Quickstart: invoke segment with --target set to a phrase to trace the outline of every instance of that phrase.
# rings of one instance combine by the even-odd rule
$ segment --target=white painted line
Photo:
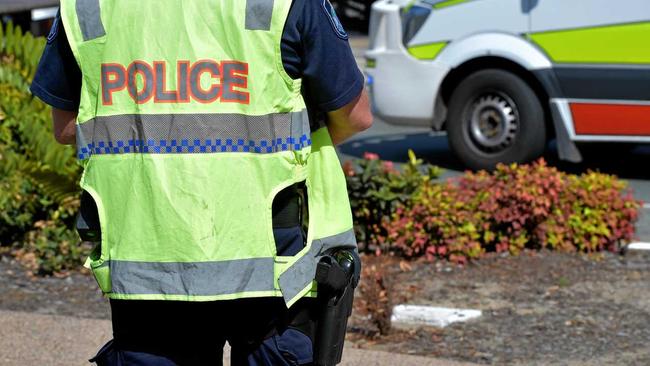
[[[634,242],[636,243],[632,243],[627,246],[627,250],[633,250],[650,251],[650,243],[642,242]]]
[[[443,328],[455,322],[463,322],[480,317],[483,313],[479,310],[474,310],[434,307],[409,305],[399,305],[394,307],[391,319],[392,323],[399,323],[417,325],[425,325]]]

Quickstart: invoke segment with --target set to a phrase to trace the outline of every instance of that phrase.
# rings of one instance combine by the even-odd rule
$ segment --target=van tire
[[[461,81],[450,97],[447,125],[448,137],[451,149],[462,162],[471,169],[478,170],[482,169],[493,170],[498,163],[526,163],[542,155],[546,145],[546,131],[544,111],[539,99],[531,87],[517,75],[500,69],[486,69],[471,74]]]

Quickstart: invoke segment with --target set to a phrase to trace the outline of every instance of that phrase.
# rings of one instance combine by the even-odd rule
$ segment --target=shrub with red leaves
[[[414,193],[422,186],[423,182],[429,182],[439,177],[441,171],[436,167],[423,164],[422,160],[416,158],[413,152],[409,150],[409,161],[399,170],[395,169],[392,162],[378,160],[379,156],[372,153],[366,153],[363,159],[345,162],[343,169],[346,176],[347,186],[354,218],[355,233],[358,240],[360,251],[380,253],[384,249],[378,246],[377,239],[385,237],[386,233],[383,227],[382,223],[390,218],[400,204],[407,204],[412,198]]]
[[[383,223],[386,235],[376,239],[382,246],[397,254],[410,258],[424,256],[430,260],[436,257],[447,258],[458,263],[482,256],[486,251],[509,252],[515,254],[525,248],[547,248],[568,251],[592,252],[606,250],[615,251],[620,243],[630,241],[634,234],[634,226],[641,203],[635,200],[624,182],[611,175],[589,172],[578,176],[561,172],[541,160],[531,165],[501,165],[493,172],[468,173],[457,179],[446,183],[424,182],[410,201],[396,208],[391,218]]]

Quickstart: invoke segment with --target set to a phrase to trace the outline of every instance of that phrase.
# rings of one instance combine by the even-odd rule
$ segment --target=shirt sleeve
[[[36,71],[34,79],[30,88],[31,92],[45,103],[55,108],[71,111],[76,111],[79,106],[82,77],[79,67],[73,55],[66,36],[60,16],[58,14],[54,22],[47,41],[44,51]]]
[[[328,0],[294,0],[284,30],[282,40],[282,56],[285,69],[293,79],[303,78],[303,93],[308,103],[323,112],[329,112],[340,108],[351,102],[362,92],[364,84],[364,77],[359,69],[349,44],[347,35],[332,8]]]

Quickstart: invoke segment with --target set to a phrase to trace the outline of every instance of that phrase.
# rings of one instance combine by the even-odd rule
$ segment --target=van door
[[[530,39],[545,51],[554,64],[553,70],[560,88],[552,96],[556,103],[566,104],[572,120],[565,122],[574,140],[594,141],[650,141],[650,43],[650,0],[537,0],[531,10],[531,28]]]
[[[422,3],[429,4],[433,10],[420,30],[406,46],[411,47],[417,47],[418,45],[436,43],[442,44],[452,42],[458,39],[482,32],[502,32],[519,35],[527,33],[530,23],[529,16],[525,11],[528,7],[529,0],[423,0]]]

